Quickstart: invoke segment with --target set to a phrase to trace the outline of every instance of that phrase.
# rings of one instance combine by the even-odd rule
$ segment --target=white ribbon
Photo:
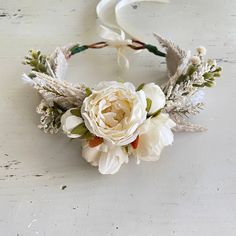
[[[117,49],[117,60],[118,64],[120,67],[129,68],[129,62],[127,58],[124,53],[125,49],[128,46],[126,45],[132,44],[132,40],[128,39],[125,39],[125,33],[121,30],[120,29],[120,34],[102,25],[100,25],[99,32],[101,38],[103,38],[110,47],[113,47]]]
[[[165,3],[170,2],[167,0],[101,0],[98,4],[96,8],[97,15],[99,20],[104,25],[108,27],[100,26],[100,36],[106,41],[109,46],[117,48],[118,55],[117,59],[118,63],[121,67],[129,68],[129,62],[124,54],[124,50],[126,46],[133,42],[129,39],[125,39],[125,32],[132,36],[134,38],[139,38],[131,34],[132,30],[128,29],[122,22],[121,11],[122,8],[133,3],[142,2],[158,2]],[[121,34],[119,34],[113,30],[119,30]]]
[[[168,0],[101,0],[97,5],[96,9],[97,15],[100,21],[105,25],[109,27],[121,29],[128,33],[131,31],[125,27],[122,23],[121,16],[121,9],[124,7],[133,3],[144,2],[152,2],[167,3],[170,1]]]

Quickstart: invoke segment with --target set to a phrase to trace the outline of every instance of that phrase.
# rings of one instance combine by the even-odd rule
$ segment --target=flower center
[[[115,93],[107,97],[102,100],[101,100],[100,104],[103,103],[104,105],[102,108],[101,113],[101,117],[103,121],[107,126],[112,128],[118,126],[120,123],[122,126],[123,121],[128,117],[130,116],[131,108],[131,106],[127,98],[122,98],[122,96],[120,96],[120,94]]]

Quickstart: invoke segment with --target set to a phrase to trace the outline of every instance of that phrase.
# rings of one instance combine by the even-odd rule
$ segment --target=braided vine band
[[[202,47],[197,48],[196,54],[192,56],[189,51],[184,51],[170,41],[155,35],[161,46],[165,49],[166,53],[159,51],[157,47],[137,40],[126,40],[122,35],[118,36],[109,30],[104,28],[105,32],[114,36],[112,40],[108,40],[88,45],[81,46],[77,44],[67,47],[59,48],[50,56],[43,55],[40,51],[31,51],[25,59],[24,64],[30,65],[32,69],[28,75],[23,74],[23,80],[34,87],[43,98],[36,111],[41,115],[39,127],[46,133],[56,133],[61,129],[70,138],[82,140],[82,155],[92,166],[98,166],[99,172],[103,174],[115,174],[123,164],[128,162],[131,156],[137,157],[137,164],[141,161],[154,161],[159,159],[161,152],[164,147],[172,144],[174,137],[172,131],[204,131],[203,127],[186,121],[184,117],[197,114],[203,108],[204,92],[204,87],[212,87],[215,83],[215,79],[221,75],[221,69],[214,60],[205,60],[206,49]],[[90,88],[85,85],[74,85],[64,80],[67,66],[67,61],[71,56],[89,49],[99,49],[112,46],[117,49],[119,65],[123,59],[127,68],[129,64],[123,52],[126,47],[136,50],[146,50],[158,56],[165,57],[168,71],[168,78],[166,83],[160,86],[155,83],[142,84],[136,88],[132,83],[128,82],[107,81],[101,82],[94,88]]]
[[[146,44],[140,41],[136,40],[133,39],[131,44],[127,44],[127,48],[128,47],[134,50],[143,50],[145,49],[157,56],[164,57],[166,56],[166,54],[158,50],[159,49],[155,46],[150,44]],[[108,43],[103,41],[104,42],[100,42],[88,45],[84,45],[80,46],[81,45],[77,44],[69,49],[70,53],[69,55],[71,56],[86,50],[89,49],[99,49],[107,47],[109,47],[109,45]]]

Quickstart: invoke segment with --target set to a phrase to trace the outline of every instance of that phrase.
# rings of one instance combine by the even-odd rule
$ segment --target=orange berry
[[[139,142],[139,136],[137,136],[137,137],[131,144],[131,146],[135,149],[137,149]]]
[[[89,146],[91,147],[95,147],[101,144],[102,142],[103,144],[103,138],[97,137],[93,137],[93,138],[89,140]]]

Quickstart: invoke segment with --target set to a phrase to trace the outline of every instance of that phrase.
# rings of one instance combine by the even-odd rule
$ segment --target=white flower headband
[[[203,107],[204,87],[213,87],[216,77],[220,76],[221,69],[214,60],[203,60],[207,50],[203,47],[197,48],[196,55],[192,56],[171,42],[155,34],[155,36],[167,53],[160,52],[156,46],[144,43],[135,39],[125,39],[122,29],[120,35],[112,30],[102,26],[102,34],[104,41],[88,45],[75,44],[71,46],[59,48],[50,56],[46,56],[37,51],[31,51],[25,59],[24,63],[31,66],[32,70],[28,75],[24,74],[23,79],[34,87],[43,98],[36,111],[41,115],[41,122],[39,126],[46,133],[57,133],[61,128],[69,138],[82,140],[82,155],[92,166],[98,166],[99,172],[103,174],[114,174],[120,169],[121,165],[128,162],[131,156],[137,157],[137,164],[141,161],[154,161],[159,159],[162,149],[173,142],[173,131],[204,131],[203,127],[186,121],[184,117],[197,114]],[[123,49],[128,47],[134,50],[146,50],[158,56],[165,56],[169,75],[168,81],[160,87],[154,83],[142,84],[137,88],[130,82],[105,81],[100,83],[94,88],[90,88],[84,85],[74,85],[64,80],[68,59],[73,55],[89,49],[100,49],[106,47],[115,47],[118,51],[118,62],[128,67],[128,61],[123,53]]]

